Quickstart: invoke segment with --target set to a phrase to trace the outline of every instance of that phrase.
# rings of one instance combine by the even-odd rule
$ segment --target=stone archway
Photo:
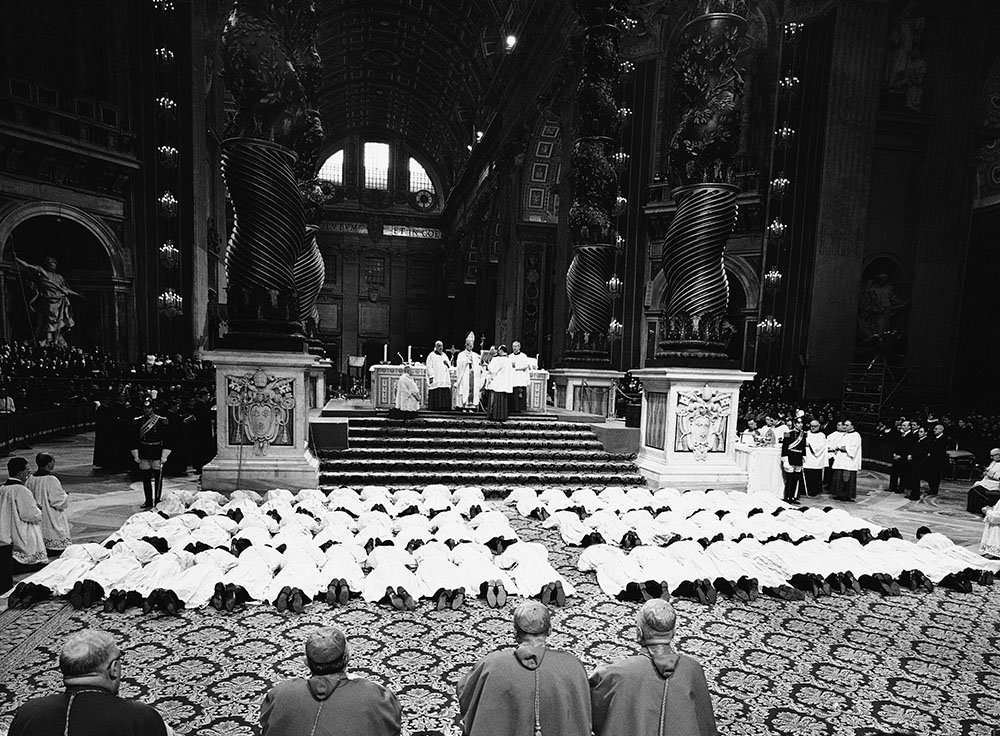
[[[35,202],[8,203],[0,211],[0,301],[3,305],[3,318],[0,322],[0,335],[3,339],[17,341],[36,339],[39,317],[31,303],[33,292],[32,275],[14,266],[12,250],[16,248],[19,259],[40,266],[45,258],[52,257],[58,261],[58,271],[79,296],[71,298],[70,304],[75,324],[64,337],[71,346],[111,353],[118,361],[127,358],[132,286],[131,260],[125,256],[120,239],[107,224],[78,208],[56,202]]]

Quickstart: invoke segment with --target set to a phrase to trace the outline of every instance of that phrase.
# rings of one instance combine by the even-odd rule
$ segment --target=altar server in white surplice
[[[63,550],[71,543],[69,522],[66,513],[68,497],[59,480],[52,472],[55,466],[55,460],[50,453],[37,453],[36,459],[37,469],[24,483],[32,493],[42,513],[41,527],[44,544],[47,550]]]
[[[457,354],[456,363],[455,407],[468,412],[473,411],[478,408],[483,381],[483,373],[480,355],[474,351],[475,334],[471,332],[466,337],[465,350]]]
[[[427,357],[425,362],[428,385],[428,408],[432,411],[448,411],[452,408],[451,365],[448,356],[444,354],[442,341],[436,341],[433,350]]]
[[[530,381],[530,372],[533,362],[528,356],[521,352],[521,343],[514,340],[509,358],[513,369],[513,376],[512,380],[513,392],[510,414],[526,412],[526,399],[527,391]]]

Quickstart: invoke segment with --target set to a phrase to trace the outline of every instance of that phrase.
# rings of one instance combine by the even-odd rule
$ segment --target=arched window
[[[413,158],[409,158],[409,191],[413,193],[423,190],[434,192],[434,186],[424,167],[417,161]]]
[[[390,148],[388,144],[368,141],[364,145],[364,185],[366,189],[381,190],[388,190]]]
[[[343,169],[344,171],[344,151],[342,148],[330,156],[319,169],[318,178],[323,181],[336,185],[342,185],[344,182]]]

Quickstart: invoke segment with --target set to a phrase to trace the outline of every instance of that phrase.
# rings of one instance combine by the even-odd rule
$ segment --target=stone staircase
[[[433,483],[481,486],[485,491],[502,495],[519,486],[552,486],[570,488],[583,486],[640,485],[645,482],[635,467],[632,455],[607,453],[587,424],[560,421],[553,417],[536,416],[512,418],[501,424],[477,415],[448,414],[423,414],[406,422],[379,417],[359,417],[349,419],[349,450],[317,450],[321,460],[320,484],[325,487],[366,484],[383,485],[395,488],[420,487]]]

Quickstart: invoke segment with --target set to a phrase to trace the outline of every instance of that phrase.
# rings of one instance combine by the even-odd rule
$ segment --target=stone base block
[[[262,492],[276,488],[283,488],[293,491],[317,487],[319,479],[319,462],[311,453],[307,452],[300,458],[282,458],[278,459],[258,458],[246,458],[242,460],[231,458],[214,460],[202,469],[201,489],[226,492],[242,489]]]
[[[643,393],[637,466],[651,486],[698,490],[712,489],[747,491],[748,474],[738,463],[735,454],[739,393],[742,382],[753,378],[754,374],[728,368],[674,367],[656,367],[633,371],[633,375],[643,382]]]

